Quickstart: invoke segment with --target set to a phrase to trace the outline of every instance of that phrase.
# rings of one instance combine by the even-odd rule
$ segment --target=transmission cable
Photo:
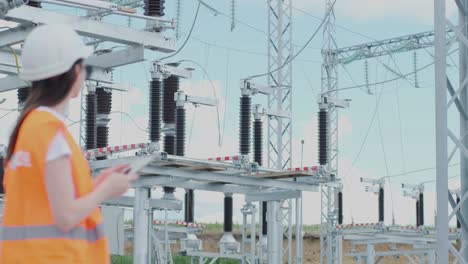
[[[435,64],[435,61],[432,62],[416,70],[411,72],[395,78],[369,84],[365,84],[353,86],[346,87],[328,91],[324,93],[334,92],[336,91],[349,90],[359,88],[367,86],[373,86],[391,82],[402,79],[405,77],[407,77],[415,73],[423,70]],[[458,51],[458,48],[448,54],[448,55],[452,54],[457,51]]]
[[[315,31],[312,35],[299,51],[291,57],[285,61],[282,65],[275,69],[265,73],[251,76],[248,78],[255,78],[265,76],[273,73],[283,68],[295,59],[310,43],[312,41],[323,25],[332,12],[337,0],[334,0],[327,13]]]
[[[191,27],[186,39],[185,40],[181,47],[176,51],[167,56],[160,59],[161,61],[174,56],[180,52],[185,46],[188,42],[190,38],[194,28],[197,21],[198,16],[201,4],[201,2],[199,1],[195,15],[194,19],[192,23]]]
[[[380,178],[380,179],[393,178],[404,176],[421,172],[430,171],[435,170],[437,168],[435,167],[426,167],[428,168],[423,168],[410,171],[397,174],[385,176]],[[447,166],[449,167],[453,167],[458,166],[461,164],[459,163],[454,163],[449,165]]]
[[[216,102],[216,109],[217,116],[218,136],[218,145],[220,148],[221,144],[221,127],[220,122],[219,103],[218,97],[217,95],[214,84],[207,71],[201,64],[193,60],[188,59],[184,59],[184,60],[177,61],[180,63],[184,62],[188,62],[192,63],[196,65],[203,71],[210,83],[212,90],[214,98],[215,96]]]
[[[17,109],[12,109],[14,110],[11,110],[6,113],[0,117],[0,119],[2,119],[9,115],[11,113],[15,111]]]
[[[116,113],[123,115],[124,115],[130,119],[138,129],[146,133],[148,133],[148,129],[145,129],[139,126],[139,125],[133,117],[127,113],[122,111],[113,111],[109,113],[112,114],[118,114]]]

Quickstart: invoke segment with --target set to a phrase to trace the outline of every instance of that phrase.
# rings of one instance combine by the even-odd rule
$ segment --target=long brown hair
[[[60,75],[43,80],[32,82],[32,87],[23,109],[21,113],[10,137],[5,160],[5,164],[10,160],[15,148],[21,126],[23,122],[30,112],[40,106],[55,106],[64,100],[70,92],[71,88],[77,77],[74,70],[75,66],[82,63],[81,58],[66,72]]]

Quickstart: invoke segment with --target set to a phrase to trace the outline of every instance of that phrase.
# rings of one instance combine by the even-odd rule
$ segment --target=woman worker
[[[122,173],[126,166],[114,167],[103,171],[94,182],[88,164],[81,150],[64,124],[70,99],[77,97],[84,83],[88,69],[83,62],[91,53],[74,31],[63,25],[45,25],[34,29],[25,40],[22,56],[22,70],[20,77],[32,83],[32,89],[10,138],[5,159],[5,174],[4,178],[5,200],[0,243],[0,264],[18,264],[111,263],[106,239],[103,233],[103,221],[99,206],[104,200],[124,194],[132,182],[139,176]]]

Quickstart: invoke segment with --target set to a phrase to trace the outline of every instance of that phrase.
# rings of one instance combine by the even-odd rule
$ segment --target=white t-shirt
[[[47,154],[46,161],[51,161],[63,156],[67,156],[71,155],[71,149],[66,140],[64,136],[63,132],[57,132],[57,133],[52,141],[49,145]],[[45,111],[50,113],[60,120],[64,123],[65,123],[65,116],[62,114],[49,107],[41,106],[36,109],[40,111]]]

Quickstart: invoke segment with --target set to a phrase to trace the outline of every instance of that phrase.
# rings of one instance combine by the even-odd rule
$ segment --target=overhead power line
[[[330,15],[336,3],[336,0],[334,0],[327,13],[317,28],[312,35],[299,51],[291,57],[285,61],[282,65],[275,69],[265,73],[255,75],[249,77],[251,78],[255,78],[265,76],[273,73],[283,68],[294,60],[310,43],[314,38]]]
[[[195,15],[194,19],[191,26],[190,30],[187,36],[187,37],[184,42],[178,50],[171,54],[167,56],[160,59],[161,60],[162,60],[173,57],[174,56],[180,52],[185,46],[188,42],[190,38],[194,28],[197,21],[198,16],[201,4],[201,1],[199,1]]]
[[[419,72],[431,66],[436,62],[434,61],[432,61],[432,62],[420,68],[419,68],[415,71],[399,76],[395,78],[390,79],[378,82],[367,84],[358,85],[341,88],[335,90],[329,91],[326,92],[331,92],[338,91],[355,89],[360,88],[367,86],[371,86],[383,84],[391,82],[398,80],[403,79],[417,72]],[[458,49],[458,48],[447,54],[449,55],[454,53],[459,50]]]

